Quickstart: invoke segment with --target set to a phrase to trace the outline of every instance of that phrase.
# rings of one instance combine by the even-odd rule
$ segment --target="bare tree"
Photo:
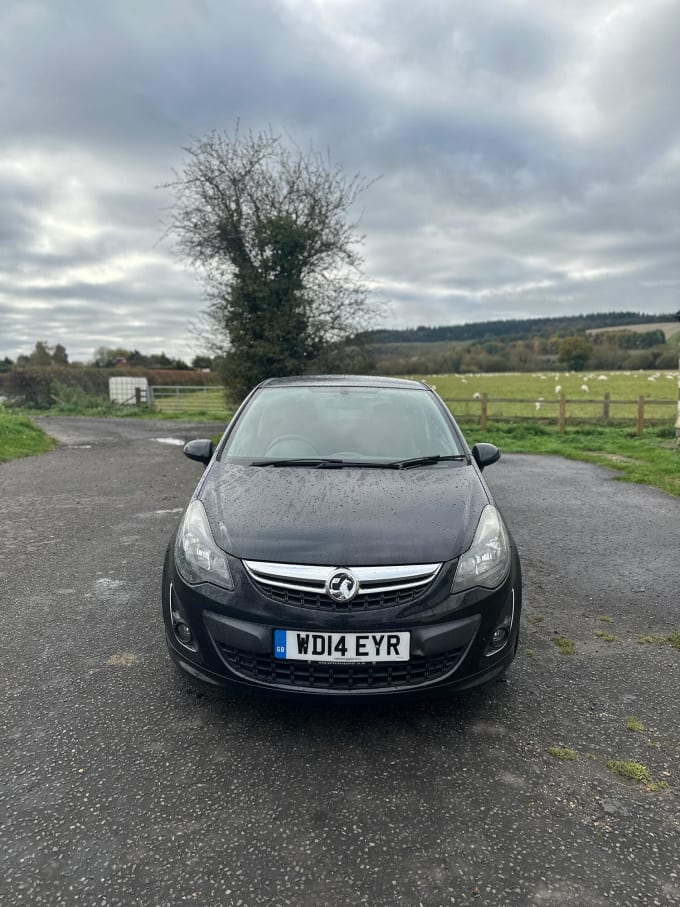
[[[372,315],[361,273],[362,259],[358,250],[363,238],[350,214],[358,197],[369,185],[359,174],[348,178],[341,167],[314,150],[304,153],[271,131],[242,134],[237,127],[232,136],[213,132],[187,147],[184,167],[166,187],[172,190],[176,199],[167,232],[176,237],[181,256],[201,271],[209,302],[198,328],[209,350],[224,357],[226,390],[236,399],[264,377],[302,373],[327,363],[342,367],[343,355],[356,357],[358,336],[371,325]]]

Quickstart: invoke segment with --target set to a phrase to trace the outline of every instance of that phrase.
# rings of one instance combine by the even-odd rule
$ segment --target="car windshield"
[[[462,452],[451,427],[432,393],[425,389],[325,385],[321,386],[276,386],[263,388],[255,394],[239,418],[223,450],[223,456],[243,458],[282,460],[322,458],[349,461],[392,461],[421,457],[441,457],[460,456]]]

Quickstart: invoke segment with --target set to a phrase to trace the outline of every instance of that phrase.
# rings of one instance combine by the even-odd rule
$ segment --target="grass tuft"
[[[621,777],[629,779],[646,784],[654,784],[653,779],[648,769],[641,763],[634,761],[627,761],[611,760],[607,762],[607,767],[615,774]]]
[[[593,632],[596,637],[601,639],[610,644],[619,641],[619,638],[605,630],[597,630]]]
[[[576,647],[574,642],[563,636],[554,636],[552,641],[562,655],[572,655],[576,653]]]
[[[638,635],[636,638],[637,642],[641,644],[662,646],[668,643],[674,648],[680,650],[680,631],[674,631],[666,635]]]
[[[546,752],[550,755],[562,761],[574,761],[579,757],[576,751],[568,747],[556,746],[551,746],[546,749]]]
[[[642,722],[638,721],[640,720],[634,716],[630,716],[627,720],[626,726],[628,730],[641,733],[645,731],[645,727]]]

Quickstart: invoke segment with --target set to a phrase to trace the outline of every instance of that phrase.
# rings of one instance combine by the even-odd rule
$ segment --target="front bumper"
[[[516,553],[507,580],[495,591],[476,589],[450,596],[449,592],[456,562],[445,566],[435,583],[420,597],[409,604],[366,613],[345,614],[312,612],[264,598],[236,561],[231,565],[236,587],[233,593],[210,586],[188,586],[174,568],[171,543],[168,550],[163,582],[163,609],[169,653],[179,668],[198,680],[236,692],[251,692],[277,696],[331,697],[337,699],[381,699],[394,695],[405,697],[462,691],[485,684],[504,673],[515,656],[521,607],[521,578]],[[410,631],[412,655],[407,662],[327,663],[274,659],[274,629],[352,632]],[[174,630],[171,610],[191,627],[192,646],[184,645]],[[497,650],[490,649],[491,633],[509,615],[507,642]]]

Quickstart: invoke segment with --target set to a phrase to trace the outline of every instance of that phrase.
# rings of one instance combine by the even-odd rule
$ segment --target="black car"
[[[185,455],[208,464],[167,552],[163,576],[163,611],[169,652],[179,668],[198,679],[221,687],[292,695],[359,699],[466,690],[499,678],[512,662],[517,646],[521,605],[521,573],[517,550],[480,471],[501,456],[492,444],[477,444],[471,451],[445,404],[428,385],[414,381],[372,377],[316,376],[267,380],[254,389],[236,413],[216,448],[209,439],[188,442]]]

